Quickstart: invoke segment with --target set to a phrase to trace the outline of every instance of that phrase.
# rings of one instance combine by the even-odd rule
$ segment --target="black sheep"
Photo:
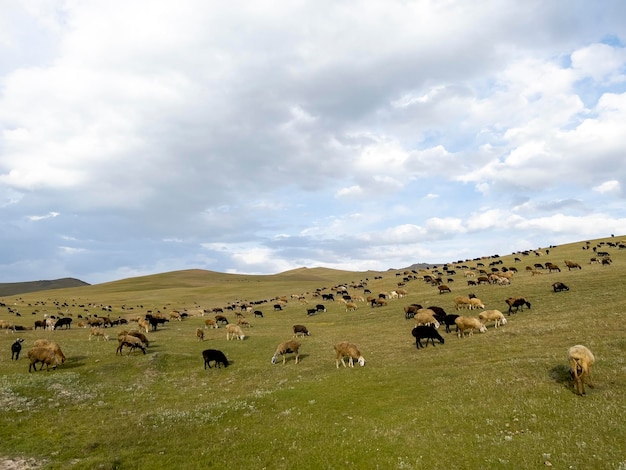
[[[552,285],[554,292],[569,291],[569,287],[564,284],[561,282],[557,282]]]
[[[417,349],[425,347],[421,343],[421,339],[426,338],[426,347],[428,344],[429,340],[432,341],[433,346],[435,346],[434,340],[436,339],[442,344],[444,344],[445,340],[437,331],[433,326],[419,325],[412,330],[412,334],[416,340],[416,345]]]
[[[25,340],[21,338],[17,338],[15,342],[13,343],[11,347],[12,355],[12,360],[18,360],[22,347],[21,343]]]
[[[218,350],[212,349],[208,349],[201,352],[204,360],[204,367],[206,370],[207,366],[211,368],[210,362],[213,361],[215,362],[215,366],[219,368],[223,364],[226,368],[229,364],[229,363],[224,353]]]

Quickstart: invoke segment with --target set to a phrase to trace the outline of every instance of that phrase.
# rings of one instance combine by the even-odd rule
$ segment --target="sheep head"
[[[363,356],[361,356],[358,358],[358,362],[361,367],[363,367],[365,364],[365,360]]]

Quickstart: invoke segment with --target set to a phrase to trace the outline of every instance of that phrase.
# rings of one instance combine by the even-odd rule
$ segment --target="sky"
[[[621,0],[574,1],[338,0],[295,1],[131,0],[0,0],[0,282],[17,282],[74,277],[93,284],[151,274],[194,268],[230,273],[271,274],[301,267],[325,267],[355,271],[399,269],[417,263],[441,263],[626,233],[626,3]]]

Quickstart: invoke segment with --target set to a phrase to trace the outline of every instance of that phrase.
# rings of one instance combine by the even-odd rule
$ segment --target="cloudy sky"
[[[303,266],[356,270],[400,268],[419,262],[443,262],[626,233],[626,2],[619,0],[577,1],[335,0],[329,1],[91,0],[0,0],[0,283],[73,277],[92,283],[189,268],[264,275]]]

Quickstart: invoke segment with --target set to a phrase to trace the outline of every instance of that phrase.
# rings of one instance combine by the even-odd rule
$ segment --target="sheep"
[[[204,328],[206,329],[211,327],[212,328],[217,328],[219,327],[217,322],[213,319],[205,319],[204,324],[205,324]]]
[[[204,360],[204,369],[206,370],[207,366],[211,368],[210,362],[213,361],[215,362],[215,368],[221,368],[221,364],[228,368],[229,362],[223,352],[218,350],[212,349],[208,349],[201,352]]]
[[[422,325],[414,327],[411,334],[415,337],[417,350],[418,349],[426,347],[420,343],[422,338],[426,338],[426,346],[428,345],[429,340],[432,341],[433,346],[435,346],[434,340],[436,339],[442,344],[444,344],[444,339],[436,330],[433,326],[427,326]]]
[[[242,317],[239,317],[237,321],[237,325],[238,325],[241,327],[245,327],[249,328],[251,327],[251,323],[250,325],[249,321]]]
[[[310,336],[310,333],[307,328],[303,325],[293,325],[294,338],[301,335],[304,336]]]
[[[469,336],[473,336],[473,330],[478,329],[481,333],[486,332],[486,328],[479,318],[466,316],[459,316],[455,321],[457,328],[458,333],[457,334],[459,338],[463,338],[465,330],[469,330]]]
[[[28,351],[29,365],[29,374],[33,369],[37,372],[36,366],[39,361],[41,364],[40,370],[42,370],[45,363],[48,371],[51,364],[54,370],[61,362],[54,350],[47,347],[33,347]]]
[[[197,328],[196,331],[196,337],[198,341],[204,341],[204,332],[202,328]]]
[[[17,338],[13,344],[11,346],[12,355],[11,359],[14,360],[18,360],[22,348],[22,344],[25,340],[22,338]]]
[[[423,325],[432,325],[436,328],[439,328],[440,324],[435,317],[435,312],[432,310],[427,308],[423,308],[418,310],[415,314],[414,319],[416,322],[416,326]]]
[[[594,388],[592,380],[591,367],[595,361],[594,355],[592,353],[588,348],[582,345],[575,345],[568,349],[568,360],[570,368],[570,373],[574,381],[574,385],[575,393],[579,395],[585,395],[585,381],[586,379],[590,388]]]
[[[418,310],[424,308],[420,305],[416,304],[412,304],[404,307],[405,315],[405,319],[408,320],[414,318],[414,317]]]
[[[565,283],[560,282],[556,282],[552,284],[552,287],[555,293],[563,291],[569,291],[569,287],[564,284]]]
[[[448,292],[446,293],[451,293],[451,290],[449,286],[445,284],[438,286],[439,293],[442,294]]]
[[[229,324],[228,319],[223,315],[218,315],[215,315],[215,320],[217,324],[221,323],[227,325]]]
[[[485,324],[490,321],[494,321],[496,330],[500,325],[506,325],[507,321],[501,311],[497,310],[486,310],[481,312],[478,317],[484,325]]]
[[[226,336],[227,340],[229,340],[237,338],[237,339],[242,340],[246,337],[242,330],[238,325],[232,324],[228,324],[226,327]]]
[[[142,329],[147,334],[149,330],[149,323],[146,319],[142,318],[139,318],[138,321],[138,325],[141,331]]]
[[[462,308],[469,308],[471,304],[470,300],[472,300],[468,297],[464,296],[458,296],[454,298],[455,308],[456,310],[460,310]]]
[[[347,302],[346,305],[346,311],[353,311],[357,309],[359,307],[353,302]]]
[[[574,262],[570,260],[565,260],[564,262],[567,267],[568,267],[568,271],[572,269],[577,269],[581,270],[582,268],[579,264]]]
[[[455,320],[460,316],[456,314],[448,314],[442,319],[441,323],[445,324],[445,329],[447,333],[451,333],[450,325],[454,325],[456,326]],[[456,329],[458,332],[458,327]]]
[[[365,364],[365,360],[364,358],[356,346],[356,345],[346,342],[341,342],[334,345],[334,349],[336,354],[336,367],[339,368],[339,360],[343,365],[345,369],[346,365],[344,361],[344,357],[349,356],[349,366],[354,368],[354,359],[356,359],[362,368]]]
[[[118,347],[116,350],[116,355],[119,353],[121,356],[123,347],[125,346],[129,347],[128,356],[134,349],[138,348],[142,350],[143,354],[146,354],[146,348],[143,342],[138,338],[129,334],[127,335],[122,335],[118,336]]]
[[[255,310],[254,312],[254,316],[255,318],[258,317],[263,318],[263,313],[259,310]]]
[[[279,355],[283,355],[283,365],[286,361],[286,354],[291,353],[295,354],[295,364],[298,364],[299,360],[299,349],[302,344],[294,340],[290,340],[279,344],[271,360],[271,364],[276,364]]]
[[[475,309],[477,308],[484,309],[485,307],[483,303],[480,299],[476,298],[470,298],[470,304],[469,309]]]
[[[525,298],[521,297],[510,297],[505,300],[506,303],[509,307],[508,311],[508,315],[510,316],[512,312],[512,308],[515,307],[515,311],[516,313],[521,306],[522,312],[525,304],[529,309],[531,308],[531,304]]]
[[[33,344],[34,347],[45,347],[52,350],[60,361],[64,363],[66,358],[61,349],[59,345],[55,342],[44,339],[37,339]]]
[[[98,338],[103,337],[105,341],[109,341],[109,335],[105,333],[105,329],[98,327],[91,327],[88,339],[91,340],[92,336],[94,336]]]

